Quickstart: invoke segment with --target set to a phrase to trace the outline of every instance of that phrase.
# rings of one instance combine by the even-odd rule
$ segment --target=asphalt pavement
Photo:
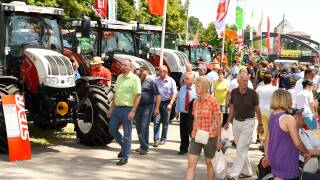
[[[105,147],[89,147],[81,145],[76,138],[60,139],[47,146],[32,146],[32,159],[27,161],[8,162],[8,155],[0,154],[0,179],[51,179],[55,180],[70,179],[86,179],[121,180],[131,179],[144,180],[184,180],[187,167],[187,155],[178,155],[179,143],[179,121],[174,121],[169,128],[169,132],[168,139],[165,145],[162,145],[157,148],[151,147],[148,155],[140,155],[134,151],[139,145],[136,129],[133,129],[133,135],[132,152],[128,164],[123,166],[116,166],[117,159],[117,155],[120,149],[119,144],[112,143]],[[257,144],[252,143],[249,153],[251,164],[254,172],[257,164],[261,157],[261,152],[259,152]],[[206,168],[203,153],[197,166],[196,179],[203,180],[207,179],[206,174]],[[228,170],[231,166],[236,152],[234,148],[229,148],[226,153],[228,161]],[[223,131],[224,136],[232,138],[231,131]],[[153,137],[153,129],[150,125],[150,137]],[[255,142],[255,133],[251,142]],[[256,179],[256,175],[247,179]]]

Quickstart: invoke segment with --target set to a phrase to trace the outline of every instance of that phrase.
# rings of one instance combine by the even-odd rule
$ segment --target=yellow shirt
[[[116,81],[115,88],[115,105],[118,106],[133,106],[133,104],[137,94],[141,94],[141,84],[140,79],[136,75],[131,72],[126,76],[123,76],[123,74],[119,75]]]
[[[220,82],[219,80],[214,81],[213,86],[214,93],[216,98],[218,101],[220,105],[225,105],[225,101],[228,89],[229,89],[230,82],[229,81],[224,79],[224,80]]]

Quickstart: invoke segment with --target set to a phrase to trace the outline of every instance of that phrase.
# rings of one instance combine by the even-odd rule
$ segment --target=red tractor
[[[209,46],[205,43],[199,43],[191,42],[187,44],[179,46],[179,51],[183,52],[188,55],[189,59],[192,64],[203,64],[209,69],[207,70],[211,70],[213,67],[212,63],[214,54],[214,49],[210,46]]]
[[[20,94],[24,96],[27,112],[28,119],[33,121],[35,125],[44,128],[53,128],[58,129],[67,125],[67,123],[74,123],[78,138],[85,144],[96,145],[104,145],[109,143],[114,139],[108,132],[108,119],[106,113],[110,103],[108,96],[108,91],[101,87],[98,83],[102,78],[87,77],[83,77],[76,82],[74,69],[71,60],[63,55],[64,51],[61,30],[61,26],[62,18],[64,13],[63,9],[46,7],[33,6],[27,5],[23,2],[15,2],[9,3],[0,3],[0,21],[2,25],[0,32],[1,39],[0,48],[0,89],[0,95]],[[0,117],[0,150],[6,152],[8,147],[6,129],[4,117],[1,104]]]
[[[85,69],[85,72],[90,72],[90,68],[89,63],[94,56],[98,56],[102,57],[105,63],[103,65],[110,69],[110,70],[114,76],[121,74],[121,70],[120,66],[122,61],[126,59],[131,60],[133,66],[132,71],[143,66],[147,67],[151,73],[151,74],[155,75],[155,70],[153,66],[149,62],[145,60],[135,56],[136,51],[133,34],[134,25],[123,22],[110,22],[103,20],[95,21],[91,21],[90,18],[85,18],[81,21],[73,21],[73,26],[75,29],[69,36],[65,35],[65,39],[69,39],[72,48],[65,48],[65,55],[72,59],[76,59],[80,66],[80,70]],[[89,34],[86,36],[80,35],[84,29],[88,29]],[[91,25],[87,28],[83,27],[84,24]]]

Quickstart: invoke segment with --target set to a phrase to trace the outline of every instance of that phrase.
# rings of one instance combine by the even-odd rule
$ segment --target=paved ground
[[[12,162],[7,162],[7,156],[2,154],[0,157],[0,179],[70,179],[74,178],[79,179],[108,179],[106,180],[131,179],[146,180],[151,179],[160,180],[185,179],[185,175],[187,166],[187,155],[177,155],[177,151],[179,147],[179,126],[177,121],[169,126],[169,138],[166,144],[157,148],[151,148],[148,156],[141,156],[134,152],[132,154],[127,165],[120,167],[114,165],[117,161],[116,157],[119,151],[119,146],[113,143],[105,147],[94,148],[82,146],[74,137],[53,141],[53,145],[45,146],[34,144],[32,149],[33,155],[32,160],[28,161]],[[252,166],[254,171],[257,164],[262,154],[257,150],[257,145],[253,144],[249,153]],[[197,180],[202,180],[206,179],[206,167],[204,163],[204,159],[202,156],[197,168]],[[233,159],[235,155],[235,149],[232,148],[227,151],[226,155],[228,159],[228,167],[231,167]],[[133,149],[138,148],[138,143],[135,128],[133,131]],[[231,133],[224,132],[228,137]],[[153,133],[150,132],[151,138]],[[254,177],[250,179],[256,179]]]

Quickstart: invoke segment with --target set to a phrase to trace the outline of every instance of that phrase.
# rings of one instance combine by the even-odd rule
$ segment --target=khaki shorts
[[[194,155],[198,155],[198,157],[201,153],[202,149],[204,149],[204,154],[206,158],[210,158],[210,159],[214,158],[216,149],[217,139],[216,137],[210,137],[208,141],[207,145],[204,145],[200,143],[195,142],[195,138],[191,138],[191,140],[189,148],[189,154]]]

